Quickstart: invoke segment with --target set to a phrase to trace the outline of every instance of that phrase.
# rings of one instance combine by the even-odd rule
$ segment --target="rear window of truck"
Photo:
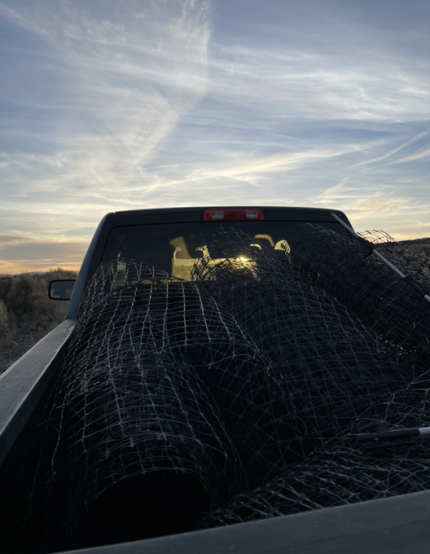
[[[139,258],[156,268],[183,280],[190,280],[194,265],[205,256],[209,259],[218,260],[226,256],[223,252],[222,232],[228,233],[237,230],[243,231],[250,239],[250,246],[257,248],[265,247],[273,250],[289,249],[288,240],[289,234],[298,230],[303,222],[266,221],[212,222],[156,224],[125,226],[117,227],[111,230],[101,261],[114,258]],[[343,234],[347,232],[338,222],[316,222],[321,226]],[[238,244],[237,252],[231,253],[231,240],[229,246],[229,256],[233,255],[239,260],[241,259],[240,244]],[[215,244],[213,239],[215,235],[219,237]]]

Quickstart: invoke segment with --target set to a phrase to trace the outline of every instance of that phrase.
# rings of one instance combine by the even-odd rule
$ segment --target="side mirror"
[[[49,283],[48,295],[50,299],[57,300],[70,300],[74,286],[76,281],[74,280],[56,280]]]

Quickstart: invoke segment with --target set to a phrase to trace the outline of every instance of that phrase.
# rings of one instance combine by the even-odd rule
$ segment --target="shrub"
[[[44,273],[25,273],[18,275],[0,275],[0,374],[49,332],[62,322],[68,309],[68,302],[59,302],[48,298],[48,289],[49,281],[59,279],[76,279],[76,272],[56,268]]]
[[[3,301],[3,300],[0,299],[0,342],[4,342],[8,339],[10,335],[10,331],[8,313],[7,309]]]

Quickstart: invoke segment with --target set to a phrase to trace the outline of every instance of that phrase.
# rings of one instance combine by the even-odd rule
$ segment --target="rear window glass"
[[[205,256],[216,261],[223,257],[222,238],[214,246],[213,239],[214,234],[220,231],[241,230],[250,236],[250,246],[257,248],[264,246],[268,248],[278,250],[288,248],[288,236],[293,230],[297,230],[302,222],[257,221],[253,222],[242,221],[240,222],[205,222],[141,225],[117,227],[111,230],[105,249],[102,260],[129,257],[142,259],[156,268],[184,280],[190,280],[194,264]],[[340,233],[348,233],[338,222],[317,222],[322,226]],[[235,256],[240,260],[240,246]],[[231,242],[229,248],[231,253]]]

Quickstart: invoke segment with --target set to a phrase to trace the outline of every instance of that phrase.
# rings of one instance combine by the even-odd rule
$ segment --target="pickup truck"
[[[330,266],[337,235],[346,243],[354,240],[342,224],[352,227],[343,211],[286,207],[233,207],[229,206],[122,211],[107,214],[100,223],[86,253],[76,282],[51,282],[48,297],[57,300],[71,300],[65,320],[0,376],[0,548],[2,552],[60,552],[67,548],[95,554],[168,552],[249,553],[265,552],[334,553],[429,552],[430,491],[423,487],[414,492],[377,499],[364,495],[362,500],[300,509],[252,518],[225,515],[243,513],[236,509],[249,489],[261,487],[258,477],[262,472],[278,487],[278,460],[286,452],[256,444],[273,439],[288,442],[288,463],[297,465],[317,448],[310,438],[297,443],[291,421],[274,424],[265,417],[272,410],[281,421],[287,386],[278,375],[276,346],[267,346],[275,332],[278,309],[285,315],[283,290],[305,295],[321,317],[355,293],[342,288],[342,284],[320,286],[322,273],[308,264],[317,254]],[[208,342],[221,341],[209,364],[240,364],[240,371],[235,369],[196,393],[205,421],[202,436],[218,425],[214,411],[223,420],[219,425],[233,428],[230,441],[214,443],[196,457],[199,476],[214,472],[214,493],[221,499],[213,504],[186,467],[157,465],[160,454],[152,454],[151,462],[157,471],[147,470],[146,486],[135,485],[136,469],[99,478],[113,480],[84,501],[66,478],[56,487],[58,505],[47,506],[35,475],[57,471],[37,451],[44,448],[53,459],[77,448],[102,454],[97,427],[91,427],[93,434],[62,446],[55,438],[62,425],[79,425],[76,414],[92,415],[69,395],[72,389],[79,396],[84,388],[93,386],[94,368],[100,368],[97,379],[116,380],[106,368],[116,356],[114,372],[126,372],[131,350],[139,348],[145,376],[153,364],[171,368],[162,373],[164,380],[179,367],[193,384],[190,358],[198,369],[212,350],[203,343],[191,347],[196,321],[207,328]],[[79,498],[87,518],[84,532],[74,541],[65,540],[71,494]],[[262,302],[270,316],[254,335],[244,332],[239,317],[262,319]],[[260,380],[257,393],[240,373],[266,365],[270,367]],[[207,314],[212,302],[221,313],[218,320],[225,328],[231,342],[219,340],[219,328]],[[106,397],[106,406],[124,404],[133,390],[113,388],[115,399]],[[237,407],[247,403],[264,406],[256,415],[242,417]],[[78,455],[64,464],[75,488],[73,473],[88,471],[77,464]],[[312,241],[315,252],[302,263],[293,256],[297,247],[308,248]],[[353,257],[365,259],[373,249],[356,241]],[[283,266],[288,275],[301,274],[310,282],[299,286],[283,277]],[[210,391],[215,391],[217,410],[206,413],[204,405]],[[244,476],[234,472],[234,457],[246,459]],[[237,498],[235,506],[218,518],[214,516],[232,497]],[[149,391],[141,403],[154,401],[157,383],[148,382]],[[305,415],[296,420],[306,436],[311,426]],[[123,468],[134,447],[132,443],[120,452]],[[328,442],[334,441],[331,429],[318,427]],[[99,467],[86,485],[89,489],[102,471]],[[56,534],[46,521],[51,517],[60,531]],[[251,460],[250,447],[264,453]],[[156,335],[165,325],[170,326],[168,334]],[[167,439],[165,426],[159,436],[161,443]],[[193,398],[184,413],[193,414]],[[103,456],[110,457],[109,448],[103,443]],[[263,287],[269,282],[275,299]],[[41,427],[53,428],[52,434],[41,432]],[[180,431],[185,446],[189,439],[184,431]],[[210,460],[211,448],[217,452],[215,461]],[[221,426],[217,437],[229,433]],[[135,401],[128,410],[140,411]],[[293,315],[300,329],[300,313]],[[178,341],[164,345],[164,337]],[[156,451],[153,442],[144,452]],[[261,425],[252,428],[255,416]],[[57,415],[69,409],[63,420]],[[120,428],[122,419],[111,424]],[[178,481],[171,474],[185,476]],[[148,316],[154,321],[146,328]],[[354,319],[353,330],[361,324]],[[52,417],[45,410],[50,404]],[[265,454],[266,447],[274,454]]]

